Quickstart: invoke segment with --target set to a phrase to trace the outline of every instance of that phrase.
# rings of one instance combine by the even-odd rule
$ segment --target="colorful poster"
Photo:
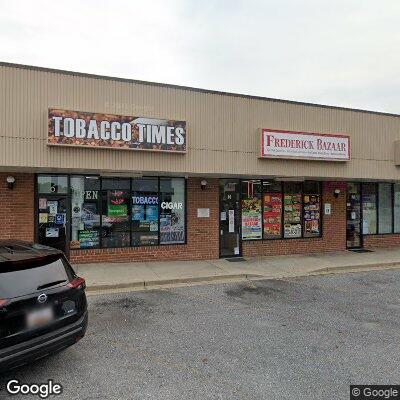
[[[301,237],[301,194],[284,194],[284,237],[286,238]]]
[[[146,220],[149,221],[158,221],[158,206],[154,206],[147,205],[146,208]]]
[[[320,195],[305,195],[303,199],[304,201],[303,209],[304,211],[304,236],[318,236],[320,233]]]
[[[132,206],[132,220],[135,221],[141,221],[145,219],[145,206],[136,204]]]
[[[264,238],[277,238],[281,237],[282,213],[282,193],[265,193],[264,196],[264,210],[263,214],[264,222]]]
[[[107,206],[108,210],[107,215],[110,217],[122,217],[128,215],[128,209],[126,201],[127,193],[126,191],[118,190],[108,191],[108,202]]]
[[[78,239],[80,244],[80,248],[87,248],[98,247],[100,243],[100,238],[99,231],[95,230],[81,230],[79,231],[78,232]]]
[[[262,239],[262,233],[261,200],[257,198],[246,200],[242,200],[242,239]]]

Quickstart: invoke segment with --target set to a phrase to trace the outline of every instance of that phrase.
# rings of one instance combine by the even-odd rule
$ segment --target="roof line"
[[[6,67],[32,70],[52,73],[56,73],[96,79],[116,81],[121,82],[141,84],[143,85],[154,86],[183,90],[212,94],[228,96],[267,101],[290,104],[338,110],[356,112],[395,117],[400,117],[400,114],[368,110],[364,109],[353,108],[297,101],[281,99],[252,95],[199,88],[194,87],[171,84],[124,78],[109,76],[79,72],[36,66],[5,62],[0,62],[0,67]]]

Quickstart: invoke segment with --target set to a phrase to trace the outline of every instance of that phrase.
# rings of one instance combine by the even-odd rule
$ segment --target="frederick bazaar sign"
[[[186,153],[186,122],[170,120],[108,114],[103,114],[56,109],[49,109],[48,118],[48,145],[63,145],[120,149],[160,151]]]
[[[318,134],[314,133],[296,132],[268,129],[262,129],[262,135],[261,140],[262,142],[261,157],[266,158],[308,159],[315,160],[340,161],[346,161],[350,160],[350,137],[345,135]]]

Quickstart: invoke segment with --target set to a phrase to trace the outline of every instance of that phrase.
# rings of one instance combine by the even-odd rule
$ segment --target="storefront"
[[[34,241],[62,249],[75,262],[208,259],[319,252],[400,245],[400,117],[395,115],[315,105],[211,91],[8,64],[0,65],[0,86],[4,101],[0,103],[0,219],[2,226],[0,237]]]

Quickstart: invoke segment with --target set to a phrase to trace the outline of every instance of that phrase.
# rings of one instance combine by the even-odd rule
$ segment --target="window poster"
[[[59,236],[59,229],[57,228],[46,228],[45,233],[45,237],[48,238],[58,238]]]
[[[46,213],[39,213],[39,222],[40,224],[47,223],[48,221],[48,214]]]
[[[49,214],[52,215],[56,215],[58,210],[58,201],[47,201],[47,205],[49,210]]]
[[[252,198],[254,199],[242,200],[242,239],[262,239],[262,231],[261,208],[261,200],[257,198]]]
[[[140,221],[145,219],[145,206],[136,204],[137,205],[132,205],[132,220],[135,221]]]
[[[264,209],[263,213],[264,225],[264,237],[269,238],[281,237],[281,232],[282,200],[282,193],[265,193],[264,196]]]
[[[120,190],[114,190],[108,192],[108,217],[124,217],[128,215],[128,208],[126,200],[127,192]]]
[[[235,217],[235,211],[233,210],[229,210],[228,214],[229,216],[229,220],[228,218],[229,224],[229,229],[228,227],[229,233],[234,233],[235,229],[234,219]]]
[[[47,208],[47,199],[45,198],[39,198],[39,209],[42,210],[46,210]]]
[[[166,242],[172,241],[171,240],[171,214],[161,214],[160,221],[160,236],[162,236]]]
[[[146,220],[149,221],[158,221],[158,206],[151,205],[153,206],[147,205],[146,210]]]
[[[320,195],[304,195],[303,199],[305,204],[303,205],[304,211],[304,236],[318,236],[320,233]]]
[[[80,248],[89,248],[98,247],[100,243],[100,235],[98,230],[82,230],[78,231],[78,239],[80,244]]]
[[[284,238],[292,238],[301,237],[301,194],[284,194]]]

